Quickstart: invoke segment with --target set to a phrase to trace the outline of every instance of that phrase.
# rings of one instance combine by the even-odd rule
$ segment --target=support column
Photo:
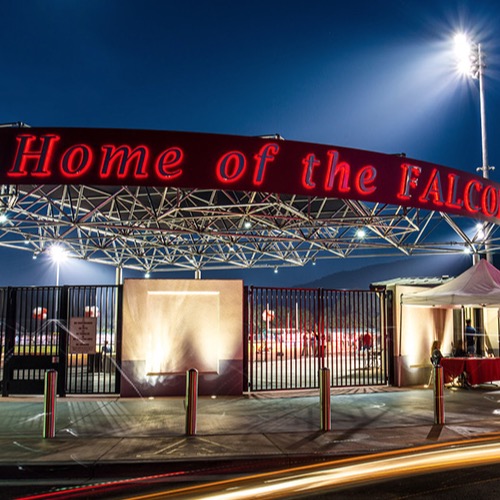
[[[115,284],[118,285],[122,285],[123,283],[123,269],[121,265],[120,265],[115,268]]]

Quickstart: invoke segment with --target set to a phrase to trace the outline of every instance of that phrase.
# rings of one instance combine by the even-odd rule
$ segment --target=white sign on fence
[[[69,345],[70,353],[75,354],[96,354],[96,341],[97,319],[96,317],[70,317]]]

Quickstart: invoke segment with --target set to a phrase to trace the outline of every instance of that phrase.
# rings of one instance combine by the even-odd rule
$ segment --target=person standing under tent
[[[476,351],[476,332],[475,328],[471,326],[471,320],[467,318],[466,322],[465,333],[466,338],[467,354],[471,356],[474,356]]]

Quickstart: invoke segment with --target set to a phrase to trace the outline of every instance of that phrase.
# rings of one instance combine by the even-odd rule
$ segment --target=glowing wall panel
[[[185,393],[186,370],[193,368],[198,369],[200,394],[233,394],[242,392],[243,332],[243,285],[241,281],[211,280],[126,280],[124,284],[122,361],[123,370],[122,383],[122,396],[181,395]]]
[[[148,373],[167,374],[184,372],[189,369],[195,367],[202,372],[218,372],[218,345],[221,333],[220,328],[220,291],[148,291],[146,308],[147,338],[146,368]]]

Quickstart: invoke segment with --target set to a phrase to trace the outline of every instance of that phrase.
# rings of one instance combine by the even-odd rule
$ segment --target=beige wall
[[[199,373],[199,393],[207,395],[242,393],[243,331],[243,282],[238,280],[156,280],[136,279],[125,280],[123,292],[122,396],[181,395],[185,393],[186,371],[194,367]]]
[[[492,352],[497,358],[499,355],[499,337],[498,333],[499,321],[499,316],[500,310],[497,308],[483,308],[483,314],[485,329],[485,345],[490,354]]]
[[[401,386],[419,385],[428,383],[431,368],[430,357],[430,352],[433,341],[438,339],[441,343],[441,350],[444,356],[451,353],[453,338],[453,309],[401,305],[401,294],[405,294],[422,291],[422,287],[396,286],[395,291],[396,319],[394,345],[395,365],[396,369],[395,378],[396,385]]]

